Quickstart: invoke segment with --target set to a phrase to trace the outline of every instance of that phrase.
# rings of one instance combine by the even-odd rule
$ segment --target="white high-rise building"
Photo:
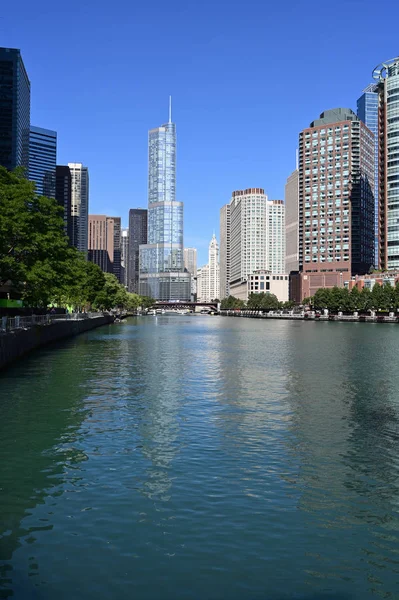
[[[209,247],[208,254],[208,264],[197,270],[197,298],[198,302],[208,302],[216,299],[220,299],[220,277],[219,254],[219,246],[215,234],[213,234]]]
[[[229,296],[230,265],[230,204],[225,204],[220,211],[220,298],[221,300]]]
[[[128,284],[128,274],[129,252],[129,228],[122,228],[121,233],[121,273],[123,285],[126,287]]]
[[[87,257],[88,253],[88,220],[89,198],[89,179],[88,168],[81,163],[67,163],[71,173],[71,204],[72,226],[72,234],[71,245],[76,247],[80,251]]]
[[[272,273],[285,273],[285,208],[283,200],[272,200],[267,202],[267,219],[268,223],[267,240],[267,269]]]
[[[230,203],[221,208],[221,226],[222,286],[221,294],[222,298],[231,295],[247,300],[247,282],[250,275],[259,270],[265,270],[274,274],[285,274],[285,207],[282,200],[268,200],[263,188],[249,188],[244,190],[234,191]]]

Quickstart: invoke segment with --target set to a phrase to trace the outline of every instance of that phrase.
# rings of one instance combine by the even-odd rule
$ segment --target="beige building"
[[[258,270],[249,275],[247,283],[247,297],[252,293],[269,293],[275,295],[279,301],[284,302],[288,301],[289,297],[289,277],[287,273],[274,274],[270,271],[264,270]]]
[[[184,248],[184,267],[187,272],[191,274],[191,294],[194,295],[197,293],[197,279],[196,281],[197,273],[197,248]]]
[[[114,218],[103,215],[89,215],[88,238],[89,260],[97,265],[105,272],[113,273],[114,251],[115,240],[114,242],[115,229]]]
[[[238,297],[247,297],[247,281],[250,274],[260,269],[264,269],[279,274],[285,272],[285,206],[283,200],[268,200],[263,188],[249,188],[244,190],[233,191],[230,203],[222,207],[220,216],[221,236],[221,298],[231,295]]]
[[[220,299],[223,299],[229,296],[230,265],[230,204],[225,204],[220,211]]]
[[[219,256],[219,247],[216,238],[214,233],[209,245],[208,256],[208,264],[197,270],[197,302],[206,302],[217,299],[220,299],[220,279]]]

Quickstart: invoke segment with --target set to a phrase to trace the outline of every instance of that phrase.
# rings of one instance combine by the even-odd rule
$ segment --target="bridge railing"
[[[39,325],[44,326],[56,322],[71,320],[83,320],[85,319],[102,317],[104,313],[98,312],[89,312],[85,313],[77,313],[57,314],[59,313],[41,315],[21,316],[10,317],[6,316],[1,317],[0,324],[0,332],[4,333],[15,330],[22,329],[27,329]]]

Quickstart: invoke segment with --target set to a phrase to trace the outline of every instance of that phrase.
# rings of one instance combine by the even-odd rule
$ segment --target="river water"
[[[122,324],[104,327],[28,356],[0,376],[0,598],[47,600],[164,599],[337,599],[399,598],[399,329],[396,325],[267,321],[190,315],[137,318]]]

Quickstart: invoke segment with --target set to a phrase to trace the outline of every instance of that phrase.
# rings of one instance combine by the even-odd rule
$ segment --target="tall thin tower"
[[[190,277],[184,270],[183,247],[183,203],[176,201],[176,126],[172,121],[171,98],[169,98],[169,121],[160,127],[150,130],[148,149],[149,153],[148,176],[148,235],[147,244],[140,246],[140,293],[158,300],[190,300]]]

